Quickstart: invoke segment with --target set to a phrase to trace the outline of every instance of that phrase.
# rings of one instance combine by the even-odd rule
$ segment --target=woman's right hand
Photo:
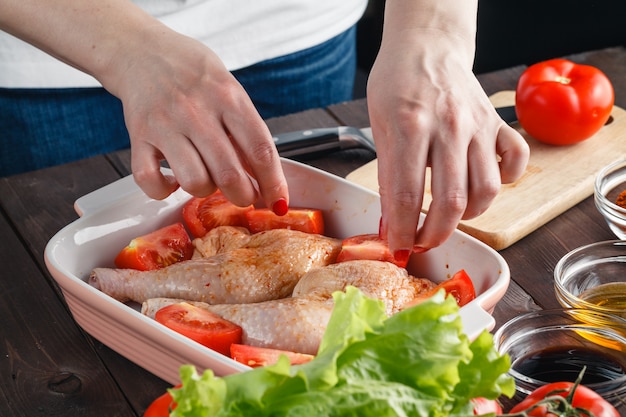
[[[115,77],[103,76],[103,84],[123,102],[124,114],[131,140],[133,174],[137,183],[149,196],[159,199],[166,197],[179,186],[195,196],[206,196],[219,188],[233,203],[244,206],[253,203],[260,195],[269,208],[277,204],[287,207],[288,191],[278,155],[269,130],[242,87],[212,51],[201,43],[165,28],[157,26],[146,30],[142,41],[130,46],[123,57],[114,59]],[[161,159],[166,159],[174,174],[174,178],[165,178],[159,170]]]
[[[158,199],[165,198],[179,186],[195,196],[205,196],[219,188],[236,205],[249,205],[260,196],[268,206],[281,213],[288,208],[288,191],[279,158],[270,133],[245,91],[211,50],[199,42],[175,32],[127,0],[106,0],[90,1],[58,0],[53,2],[38,0],[1,0],[0,5],[0,28],[98,79],[106,89],[122,101],[126,123],[131,139],[133,176],[148,196]],[[165,178],[160,171],[160,162],[166,159],[174,173],[174,178]]]

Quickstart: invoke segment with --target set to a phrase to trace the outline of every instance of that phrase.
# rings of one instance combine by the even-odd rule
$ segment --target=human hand
[[[403,44],[401,38],[383,45],[370,74],[368,85],[368,106],[373,134],[376,141],[382,213],[381,234],[388,239],[390,248],[397,257],[408,257],[411,251],[423,251],[440,245],[451,235],[461,219],[470,219],[484,212],[498,193],[501,183],[514,182],[524,172],[529,156],[529,148],[522,136],[499,117],[471,70],[473,55],[466,54],[437,32],[419,34],[421,46],[415,47],[416,36],[408,37],[412,44]],[[425,189],[425,174],[427,166],[431,166],[431,185],[432,201],[423,225],[417,228]]]
[[[260,194],[267,206],[279,213],[287,210],[288,204],[288,191],[278,155],[268,128],[257,112],[245,91],[212,51],[200,43],[158,25],[155,30],[146,30],[145,42],[125,45],[109,67],[116,69],[100,79],[104,86],[123,101],[125,119],[131,140],[132,169],[135,180],[148,196],[158,199],[165,198],[179,186],[195,196],[207,196],[218,188],[235,204],[242,206],[252,204]],[[174,174],[174,178],[162,176],[159,162],[166,159]]]

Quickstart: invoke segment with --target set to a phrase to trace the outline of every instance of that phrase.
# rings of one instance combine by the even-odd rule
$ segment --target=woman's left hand
[[[501,184],[516,181],[524,172],[529,156],[529,148],[523,137],[500,118],[471,70],[473,55],[472,47],[462,48],[463,40],[448,38],[437,31],[427,30],[416,32],[405,31],[398,35],[385,37],[368,82],[368,104],[371,124],[377,148],[379,180],[382,209],[382,233],[388,240],[390,248],[398,257],[408,256],[411,251],[421,251],[438,246],[450,236],[461,220],[476,217],[487,209],[498,192]],[[431,185],[432,201],[423,225],[417,229],[426,185],[425,180],[427,167],[431,167]]]

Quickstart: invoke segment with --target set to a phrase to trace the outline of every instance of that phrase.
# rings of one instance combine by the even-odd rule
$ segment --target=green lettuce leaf
[[[473,415],[470,400],[475,397],[496,398],[502,394],[512,396],[515,388],[512,379],[507,375],[510,365],[508,356],[500,356],[494,348],[492,336],[486,331],[471,342],[463,332],[457,304],[452,297],[445,298],[443,291],[426,301],[387,318],[382,302],[365,297],[357,288],[351,287],[334,294],[335,306],[316,359],[306,364],[291,366],[287,358],[282,356],[277,364],[219,378],[208,369],[200,376],[194,367],[187,365],[181,367],[181,388],[169,390],[178,406],[170,415],[174,417],[217,417],[270,416],[274,417],[319,416],[337,417],[350,416],[387,416],[452,417]]]

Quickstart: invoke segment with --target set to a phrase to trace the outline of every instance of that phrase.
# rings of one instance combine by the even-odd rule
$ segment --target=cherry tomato
[[[230,322],[207,310],[197,307],[185,302],[182,302],[164,307],[156,312],[155,318],[158,322],[175,331],[182,334],[199,343],[227,356],[230,354],[230,346],[234,343],[242,343],[242,328],[234,323]]]
[[[490,400],[483,397],[479,397],[471,400],[474,406],[473,413],[475,415],[482,415],[492,413],[498,415],[503,413],[502,407],[500,405],[496,400]]]
[[[342,248],[337,258],[336,262],[341,262],[353,260],[376,260],[394,263],[398,266],[404,268],[408,262],[408,258],[404,260],[396,260],[394,256],[390,251],[386,241],[380,238],[378,234],[364,234],[357,235],[347,238],[342,241]]]
[[[250,367],[257,367],[269,365],[276,363],[281,355],[286,355],[289,359],[291,364],[293,365],[305,363],[310,361],[315,357],[312,355],[276,349],[258,347],[241,344],[232,344],[230,350],[231,358]]]
[[[169,392],[166,392],[153,401],[145,411],[142,417],[167,417],[170,415],[170,411],[176,408],[176,403],[173,402],[173,398]]]
[[[240,207],[232,204],[219,190],[209,196],[200,198],[196,197],[193,198],[182,207],[183,218],[191,234],[195,237],[203,237],[210,230],[218,226],[222,226],[226,225],[247,227],[247,221],[245,213],[253,209],[252,205],[245,207]]]
[[[323,214],[321,210],[305,208],[290,208],[284,216],[278,216],[269,209],[265,208],[259,208],[245,212],[248,224],[248,228],[252,234],[266,230],[284,228],[315,234],[324,234],[324,223]]]
[[[517,84],[515,106],[519,122],[529,135],[538,140],[552,145],[564,145],[573,144],[591,137],[608,121],[614,102],[614,92],[610,81],[605,74],[595,67],[577,64],[564,59],[553,59],[532,65],[523,72]]]
[[[575,384],[571,382],[555,382],[543,386],[533,391],[521,402],[511,409],[510,413],[517,413],[526,410],[529,417],[554,417],[559,415],[549,411],[545,404],[541,404],[542,401],[551,396],[558,396],[567,398]],[[582,412],[579,414],[566,414],[569,415],[577,415],[589,417],[619,417],[618,411],[598,394],[594,391],[584,386],[580,385],[576,388],[571,405]],[[533,405],[538,407],[530,410]]]
[[[187,260],[191,258],[193,254],[193,247],[190,238],[182,223],[176,223],[145,235],[133,239],[115,258],[115,265],[119,268],[127,268],[141,270],[152,270],[161,268],[183,260]]]

